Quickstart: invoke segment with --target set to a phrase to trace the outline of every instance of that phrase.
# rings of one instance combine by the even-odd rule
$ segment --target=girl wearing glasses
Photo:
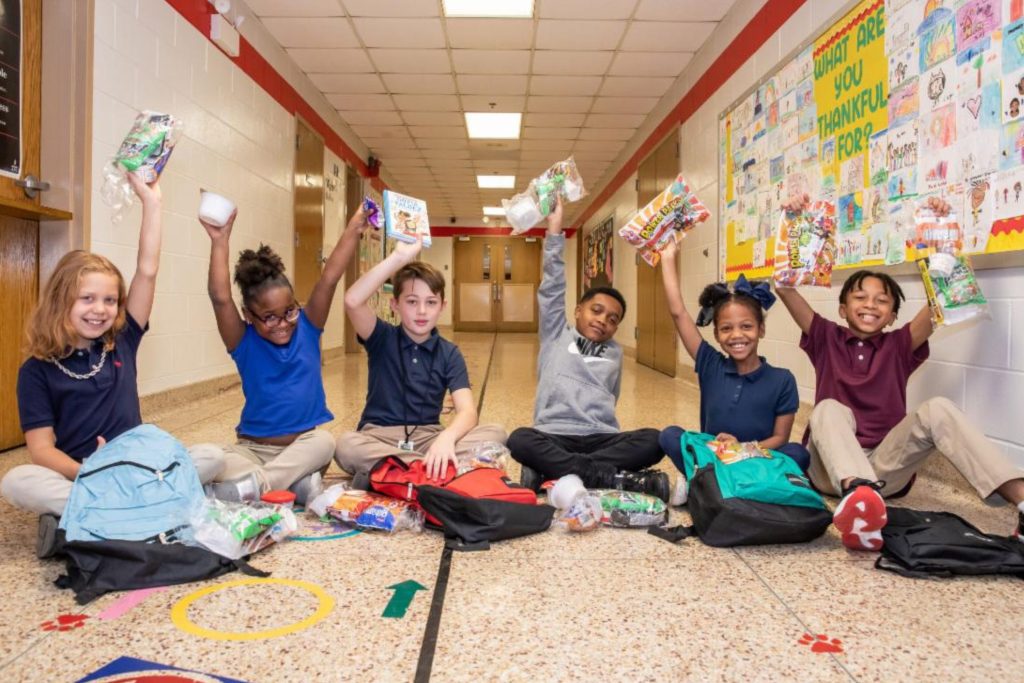
[[[233,302],[229,277],[229,238],[237,211],[222,228],[200,220],[212,240],[208,289],[221,339],[235,363],[241,379],[245,402],[236,431],[238,443],[225,447],[225,468],[211,487],[214,495],[221,500],[254,500],[271,489],[291,489],[300,505],[316,496],[321,488],[321,473],[329,465],[335,449],[335,439],[328,431],[316,428],[334,418],[327,407],[321,372],[320,339],[340,280],[367,224],[361,208],[354,216],[324,266],[305,307],[299,305],[281,259],[268,245],[242,251],[234,268],[234,280],[242,295],[241,312]]]

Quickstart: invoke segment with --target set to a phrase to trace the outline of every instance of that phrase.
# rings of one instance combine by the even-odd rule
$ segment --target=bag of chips
[[[532,228],[553,211],[557,202],[557,197],[561,196],[564,202],[575,202],[587,194],[573,157],[571,156],[565,160],[556,163],[539,176],[532,180],[525,191],[502,201],[506,219],[512,227],[512,234],[519,234]]]
[[[392,533],[403,530],[422,531],[425,513],[415,503],[365,491],[352,489],[345,491],[326,507],[326,514],[343,522],[363,529],[376,530]]]
[[[730,464],[755,457],[768,458],[772,457],[755,442],[718,441],[713,439],[706,444],[723,464]]]
[[[147,185],[157,180],[165,166],[181,133],[181,123],[171,115],[150,111],[143,111],[136,118],[130,131],[123,141],[117,153],[103,167],[104,182],[100,192],[104,200],[113,210],[113,220],[119,222],[124,208],[132,204],[134,194],[126,178],[126,172],[136,172]]]
[[[636,216],[619,230],[619,235],[639,250],[642,258],[652,266],[656,266],[660,259],[661,253],[671,240],[679,240],[683,234],[708,218],[710,213],[702,202],[694,194],[681,173],[675,181],[638,212]]]
[[[285,506],[261,503],[220,501],[211,497],[206,499],[193,511],[190,521],[193,529],[195,543],[211,551],[232,559],[237,559],[256,552],[276,542],[280,542],[297,530],[297,521],[291,509]]]
[[[774,282],[779,286],[792,287],[803,285],[830,287],[832,270],[836,257],[835,234],[835,207],[831,202],[817,201],[801,211],[795,213],[787,211],[782,212],[776,237]]]
[[[956,260],[948,276],[937,275],[937,269],[929,263],[934,259],[948,255],[941,253],[917,261],[931,313],[933,327],[948,326],[964,322],[979,317],[989,317],[987,301],[982,292],[970,262],[966,256],[950,257]]]
[[[668,509],[666,504],[659,498],[646,494],[615,489],[590,491],[599,496],[603,513],[602,522],[608,526],[626,528],[657,526],[666,522],[668,518]]]
[[[927,205],[921,205],[914,213],[915,230],[910,245],[918,250],[925,250],[935,253],[943,253],[957,256],[961,251],[963,246],[963,233],[955,213],[948,213],[944,215],[939,215]]]

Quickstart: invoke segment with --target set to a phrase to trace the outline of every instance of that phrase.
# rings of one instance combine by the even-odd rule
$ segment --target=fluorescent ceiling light
[[[484,189],[491,189],[495,188],[504,189],[515,188],[515,175],[477,175],[478,187]]]
[[[522,113],[465,113],[466,124],[469,138],[508,139],[518,139],[520,135]]]
[[[534,2],[533,0],[442,0],[443,12],[446,17],[481,17],[504,18],[532,18]]]
[[[505,211],[503,207],[485,206],[483,208],[483,212],[485,216],[505,216]]]

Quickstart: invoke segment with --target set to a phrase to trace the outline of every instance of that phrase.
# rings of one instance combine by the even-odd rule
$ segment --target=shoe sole
[[[841,535],[843,545],[853,550],[880,551],[884,543],[881,532],[887,522],[887,515],[884,501],[876,491],[866,486],[860,486],[841,500],[833,515],[833,523]]]
[[[59,522],[54,516],[46,515],[40,519],[37,535],[36,554],[38,559],[47,559],[54,556],[57,548],[56,536]]]

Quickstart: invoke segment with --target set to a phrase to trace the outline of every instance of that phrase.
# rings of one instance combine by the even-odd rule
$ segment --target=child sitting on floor
[[[645,469],[657,464],[663,456],[655,428],[621,432],[615,414],[622,372],[622,349],[612,338],[627,308],[621,293],[607,286],[586,291],[575,309],[574,325],[568,325],[565,309],[566,285],[563,256],[566,241],[562,229],[562,201],[549,216],[543,254],[543,280],[538,291],[541,348],[538,359],[538,375],[533,428],[519,428],[510,435],[508,444],[512,457],[522,464],[521,484],[537,491],[543,481],[575,473],[587,487],[614,488],[618,473],[624,489],[648,493],[667,501],[669,497],[669,480],[665,472]]]

